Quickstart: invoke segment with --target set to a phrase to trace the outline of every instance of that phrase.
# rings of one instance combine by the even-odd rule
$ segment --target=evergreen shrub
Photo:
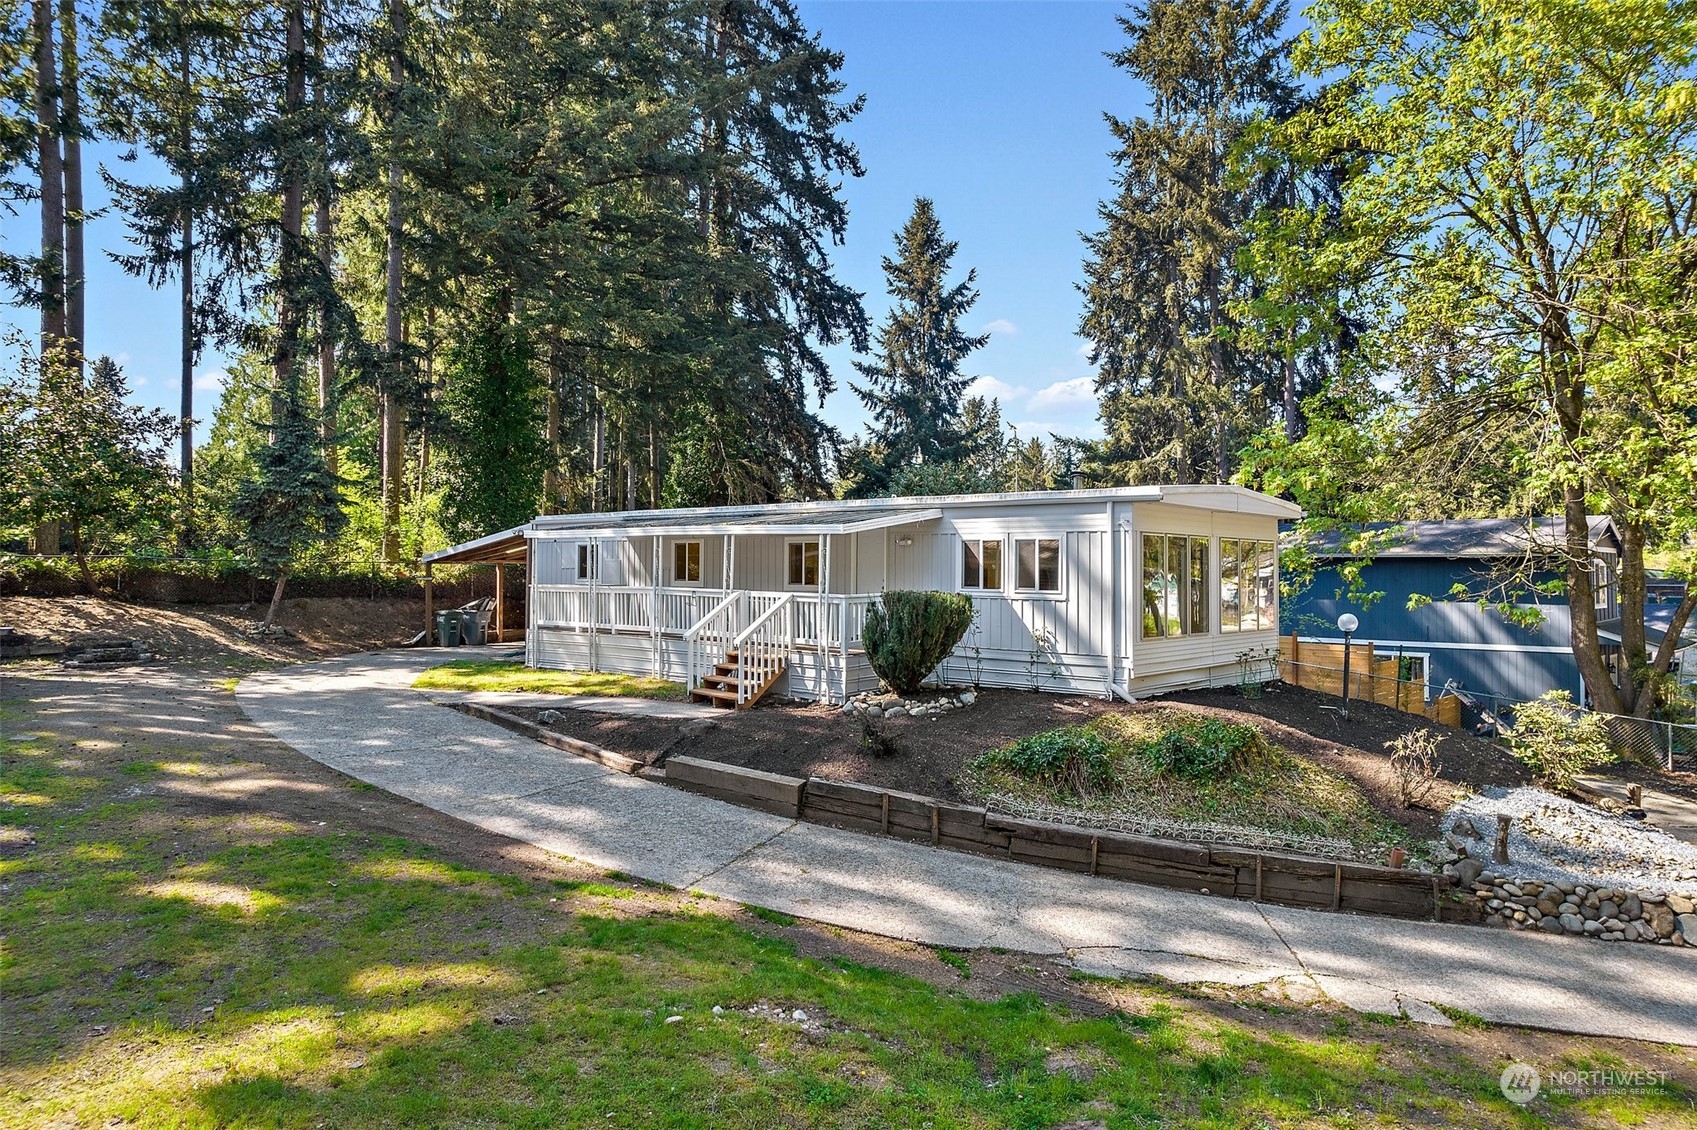
[[[886,591],[880,603],[869,607],[863,631],[863,642],[869,662],[881,679],[900,695],[914,693],[922,683],[953,650],[967,632],[972,619],[972,605],[969,596],[935,591]]]

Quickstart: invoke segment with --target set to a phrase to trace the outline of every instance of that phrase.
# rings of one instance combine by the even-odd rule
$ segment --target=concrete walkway
[[[1697,804],[1687,799],[1646,786],[1642,793],[1642,806],[1650,823],[1677,839],[1689,844],[1697,845]],[[1629,783],[1617,778],[1598,775],[1577,778],[1581,784],[1626,804],[1629,798]]]
[[[997,947],[1069,958],[1079,969],[1096,974],[1238,984],[1278,981],[1298,1000],[1324,994],[1352,1007],[1445,1023],[1433,1003],[1457,1008],[1495,1022],[1697,1046],[1697,949],[1599,943],[1562,937],[1315,912],[1170,891],[951,852],[774,817],[621,774],[435,705],[409,685],[419,670],[454,656],[449,650],[416,649],[306,664],[249,677],[237,689],[238,701],[252,720],[316,761],[484,828],[607,869],[863,931],[955,948]]]

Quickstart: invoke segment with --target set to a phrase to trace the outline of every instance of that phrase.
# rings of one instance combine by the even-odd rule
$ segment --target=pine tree
[[[872,446],[878,450],[877,463],[856,493],[879,493],[903,468],[916,463],[944,463],[961,457],[968,442],[961,425],[962,399],[972,378],[961,371],[967,356],[987,343],[990,336],[963,334],[959,322],[977,300],[976,270],[969,270],[963,280],[952,285],[946,280],[959,244],[945,239],[931,200],[921,197],[896,239],[897,256],[882,261],[893,306],[879,331],[874,361],[855,363],[866,383],[853,389],[872,416]]]
[[[1107,118],[1118,145],[1119,195],[1098,209],[1105,228],[1087,239],[1086,306],[1080,331],[1091,341],[1104,422],[1123,474],[1132,479],[1227,480],[1237,448],[1264,421],[1268,385],[1283,378],[1268,355],[1238,348],[1231,304],[1246,291],[1236,260],[1243,224],[1269,189],[1267,183],[1228,177],[1228,155],[1257,116],[1284,113],[1295,97],[1280,36],[1287,10],[1282,0],[1150,0],[1119,21],[1131,42],[1110,58],[1151,90],[1150,116],[1130,122]]]
[[[267,430],[271,441],[255,453],[256,475],[237,489],[231,511],[242,527],[245,545],[257,568],[275,577],[273,595],[262,627],[268,631],[275,622],[288,578],[301,554],[311,547],[331,543],[347,524],[337,479],[326,468],[319,442],[319,429],[300,394],[298,380],[290,379],[270,393],[273,415]]]

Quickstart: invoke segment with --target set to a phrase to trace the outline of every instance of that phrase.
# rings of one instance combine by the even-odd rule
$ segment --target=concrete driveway
[[[1697,1046],[1697,949],[1602,943],[1564,937],[1306,911],[1152,888],[897,842],[763,814],[611,771],[438,705],[409,685],[420,670],[465,652],[419,648],[305,664],[246,678],[235,692],[251,720],[315,761],[473,824],[603,868],[854,929],[953,948],[996,947],[1068,958],[1082,971],[1125,977],[1156,975],[1175,982],[1279,983],[1296,999],[1327,996],[1355,1008],[1447,1024],[1439,1004],[1501,1023]]]

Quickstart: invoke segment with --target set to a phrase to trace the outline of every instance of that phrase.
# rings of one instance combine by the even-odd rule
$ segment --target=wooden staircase
[[[781,665],[765,682],[753,688],[746,701],[739,704],[738,651],[730,650],[723,659],[715,664],[714,672],[703,677],[700,684],[690,692],[691,701],[706,703],[726,709],[745,708],[754,705],[785,671]]]

